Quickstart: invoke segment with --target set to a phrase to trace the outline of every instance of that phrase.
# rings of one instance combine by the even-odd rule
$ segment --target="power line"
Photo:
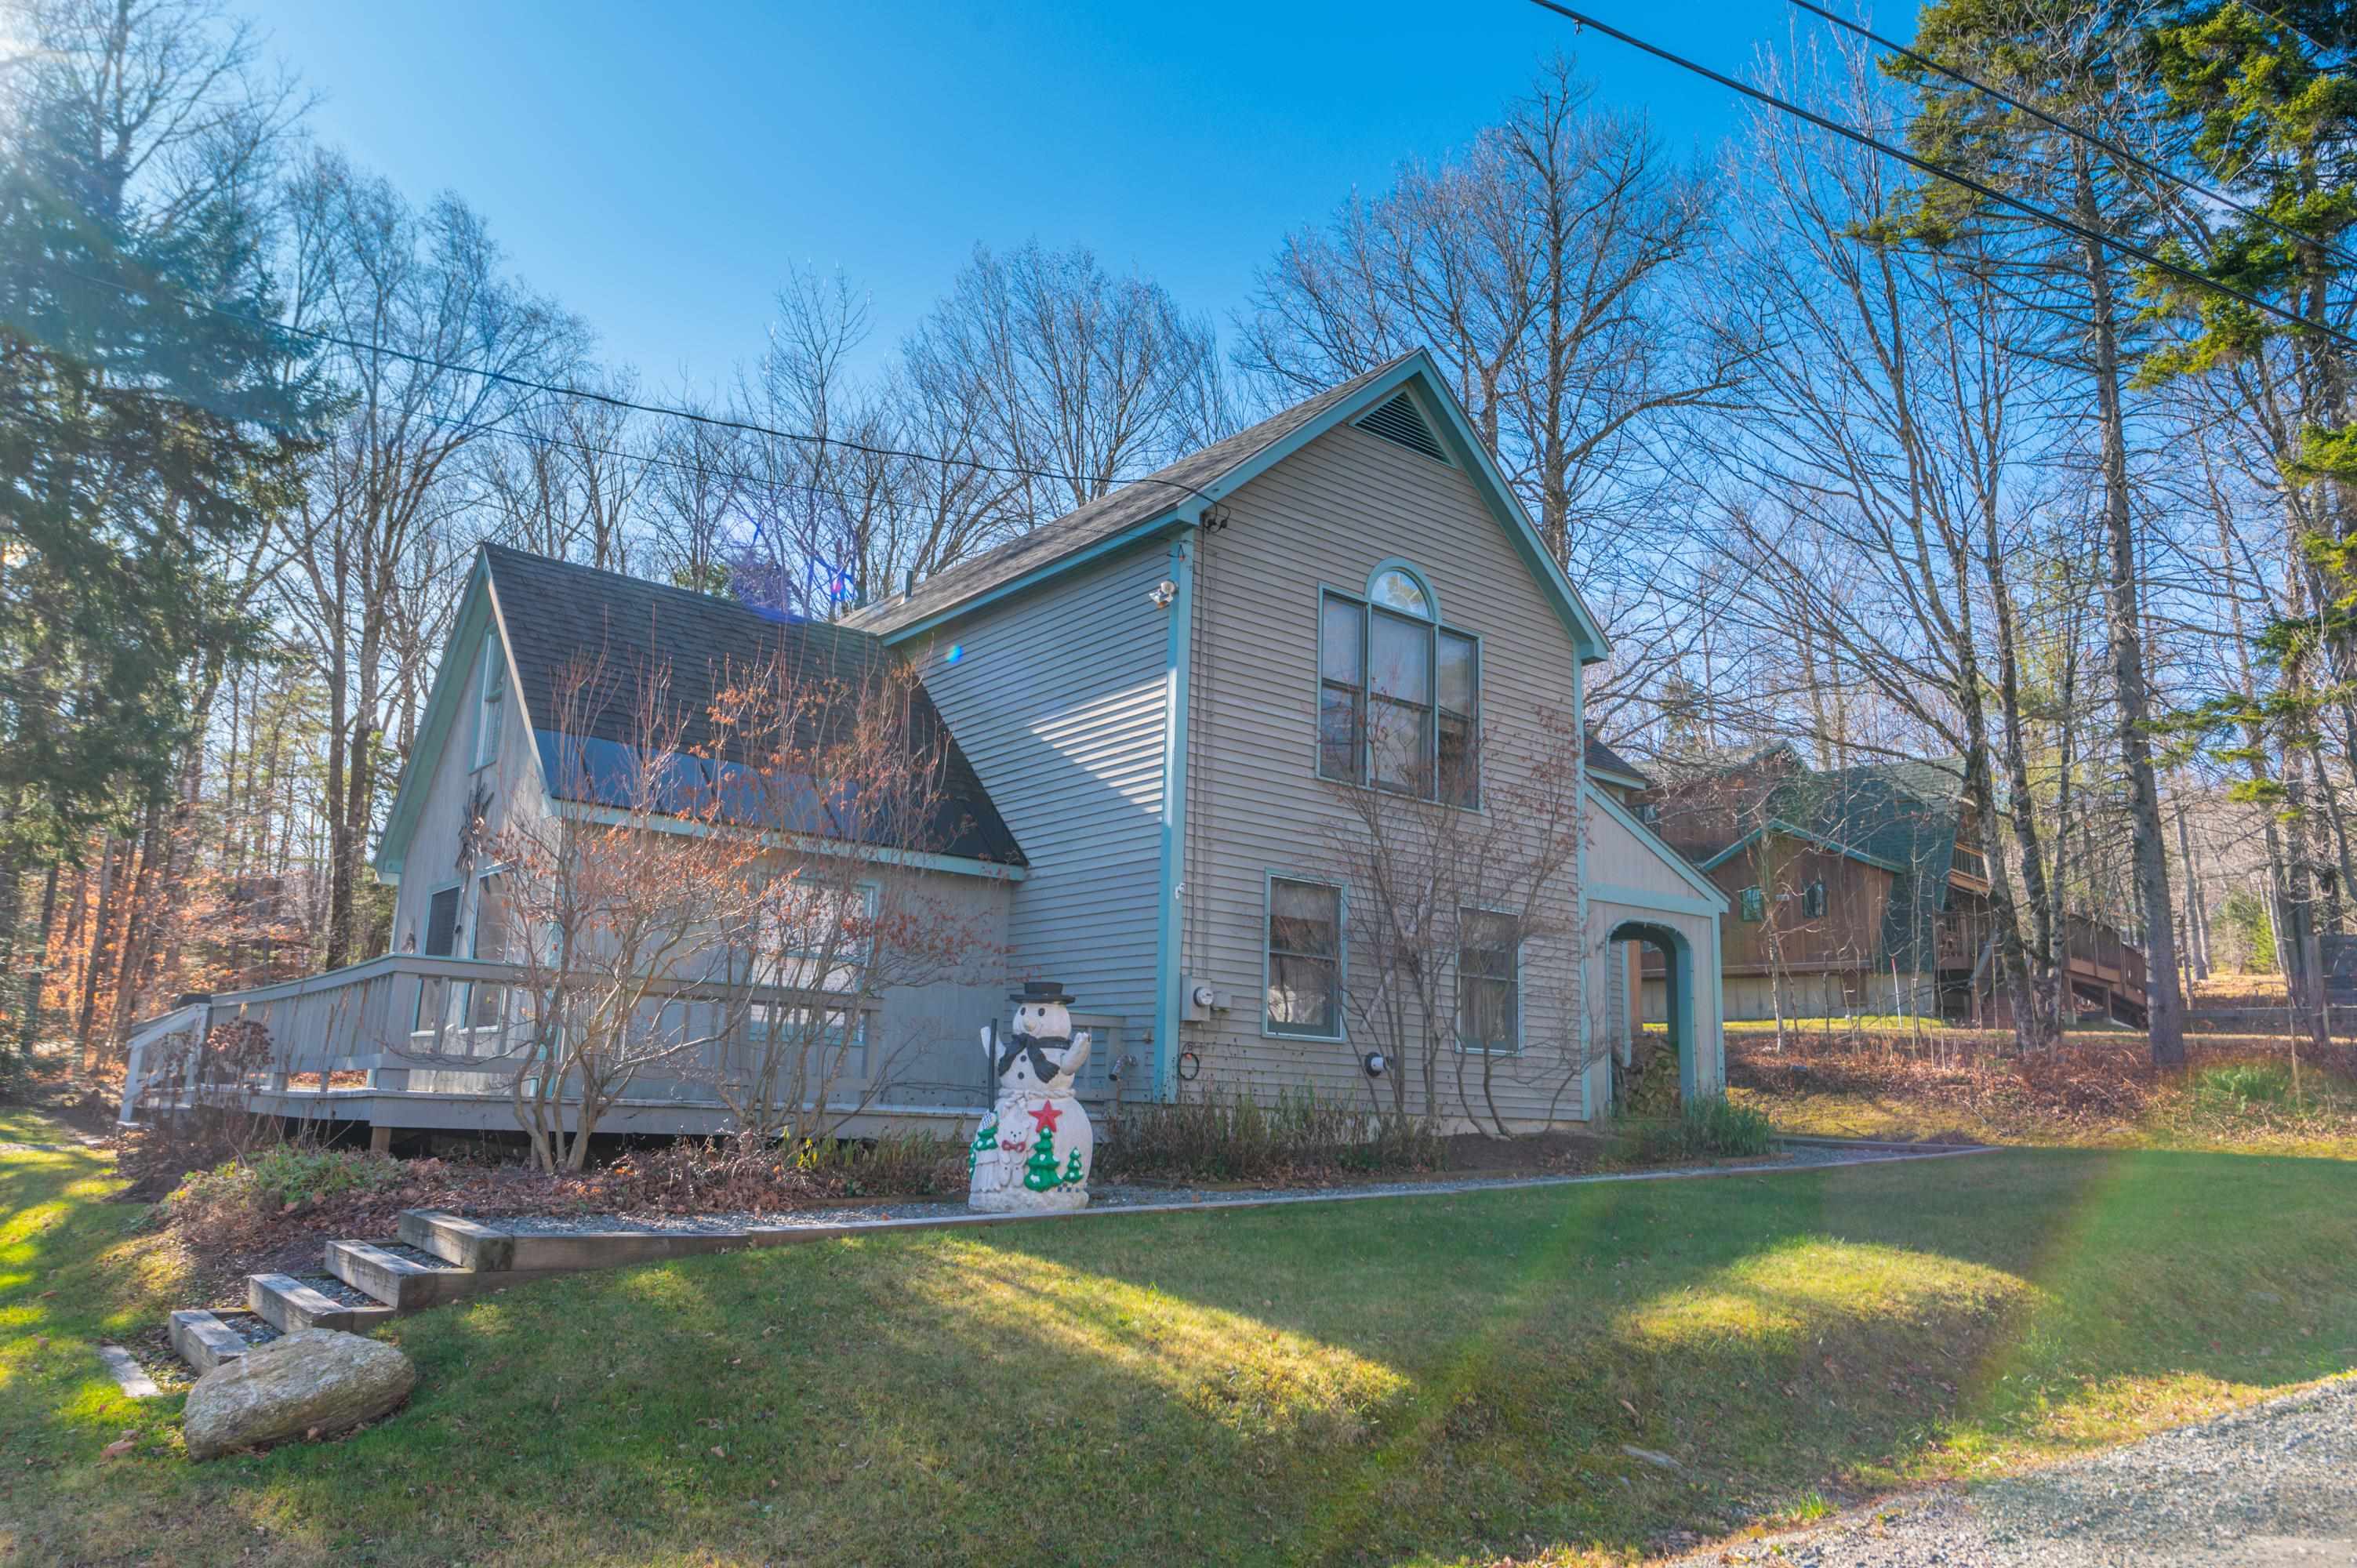
[[[1936,73],[1990,96],[2054,128],[2096,147],[2115,159],[2244,215],[2300,243],[2316,245],[2344,266],[2357,266],[2357,260],[2328,240],[2307,235],[2225,194],[2208,188],[2144,158],[2108,139],[2070,123],[1965,73],[1882,36],[1810,0],[1786,0],[1790,4]]]
[[[2308,320],[2294,312],[2013,196],[1835,121],[1620,30],[1554,0],[1530,0],[1534,5],[1812,124],[2093,244],[2132,257],[2195,286],[2237,301],[2289,324],[2357,349],[2357,338],[2327,325]]]
[[[1114,488],[1117,484],[1156,484],[1185,491],[1212,505],[1216,499],[1192,483],[1150,475],[1119,482],[1112,475],[1090,476],[1019,465],[1006,465],[877,446],[846,438],[796,432],[696,411],[642,403],[587,388],[563,386],[484,367],[459,364],[385,345],[357,340],[321,329],[277,322],[174,291],[181,304],[250,326],[286,332],[360,354],[380,355],[425,368],[483,378],[490,381],[547,395],[577,398],[622,410],[682,420],[705,426],[826,447],[831,446],[869,456],[929,463],[1015,478],[1056,480],[1078,486]],[[59,267],[68,275],[132,295],[166,292],[160,288],[143,291],[121,281]]]

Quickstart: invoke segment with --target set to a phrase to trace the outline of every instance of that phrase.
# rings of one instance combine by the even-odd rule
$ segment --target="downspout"
[[[1168,579],[1176,588],[1167,607],[1165,746],[1162,787],[1157,937],[1157,992],[1153,1080],[1155,1101],[1168,1103],[1175,1098],[1179,1029],[1184,998],[1179,949],[1186,832],[1189,692],[1194,585],[1193,519],[1170,545]]]

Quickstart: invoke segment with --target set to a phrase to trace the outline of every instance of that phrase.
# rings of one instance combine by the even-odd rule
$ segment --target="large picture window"
[[[1478,727],[1480,676],[1478,641],[1440,626],[1432,598],[1416,578],[1402,568],[1386,568],[1374,575],[1365,601],[1329,591],[1320,604],[1318,773],[1328,779],[1473,807],[1479,806]]]
[[[1464,909],[1459,913],[1458,993],[1458,1040],[1462,1049],[1512,1054],[1520,1048],[1519,923],[1510,915]]]
[[[1265,1029],[1272,1034],[1331,1039],[1340,1037],[1343,945],[1341,890],[1332,886],[1274,876],[1268,882],[1265,945]]]

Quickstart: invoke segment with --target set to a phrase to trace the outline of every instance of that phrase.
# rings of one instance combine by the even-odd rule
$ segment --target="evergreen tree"
[[[23,104],[0,157],[0,969],[9,969],[25,868],[72,856],[93,826],[134,821],[169,796],[189,728],[191,678],[249,648],[259,629],[222,592],[224,554],[287,502],[319,412],[292,339],[274,327],[252,214],[222,198],[165,225],[142,225],[112,163],[85,154],[97,141],[63,106]]]

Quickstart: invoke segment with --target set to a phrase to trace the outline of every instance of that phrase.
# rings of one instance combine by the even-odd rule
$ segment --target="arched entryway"
[[[1645,919],[1627,919],[1609,929],[1607,952],[1621,954],[1633,948],[1658,959],[1668,1047],[1676,1057],[1679,1102],[1690,1102],[1698,1092],[1695,976],[1695,952],[1690,939],[1672,925]],[[1653,978],[1655,964],[1641,962],[1627,964],[1631,991],[1628,1019],[1632,1032],[1642,1020],[1644,1009],[1638,1000],[1642,986]],[[1616,1075],[1623,1063],[1615,1060]]]

